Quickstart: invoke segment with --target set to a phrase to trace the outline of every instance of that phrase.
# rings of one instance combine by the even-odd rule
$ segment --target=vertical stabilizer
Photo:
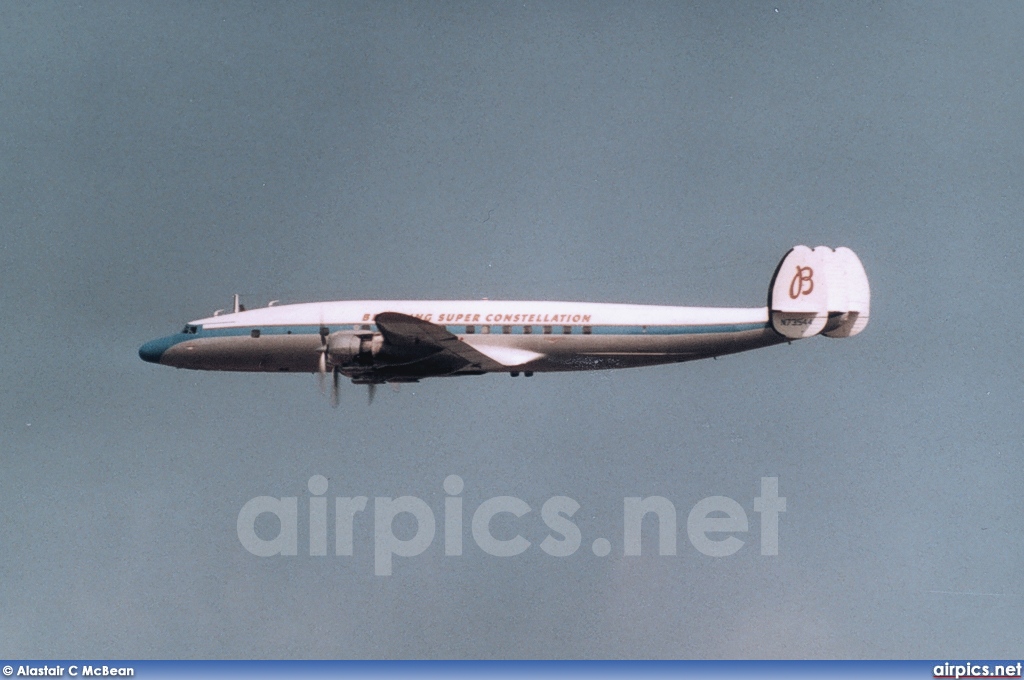
[[[823,333],[826,337],[839,338],[850,337],[861,332],[868,325],[870,306],[870,288],[865,270],[857,255],[850,248],[839,247],[831,255],[833,264],[832,268],[836,270],[836,276],[841,278],[842,298],[841,305],[829,306],[830,318]]]
[[[810,337],[819,333],[824,329],[828,321],[829,284],[825,271],[825,259],[820,249],[814,250],[802,245],[792,248],[781,261],[774,275],[770,289],[769,304],[771,322],[774,329],[785,337],[793,339]]]

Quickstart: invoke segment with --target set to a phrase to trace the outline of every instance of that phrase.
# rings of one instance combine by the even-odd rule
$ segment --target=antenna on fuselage
[[[239,313],[240,311],[244,311],[244,307],[240,303],[240,297],[237,293],[233,295],[233,313]]]

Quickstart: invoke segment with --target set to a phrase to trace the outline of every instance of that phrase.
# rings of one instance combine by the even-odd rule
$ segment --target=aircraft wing
[[[419,376],[446,375],[458,372],[491,371],[500,371],[513,364],[503,362],[498,356],[493,358],[464,342],[441,326],[412,316],[395,312],[383,312],[375,316],[375,322],[383,337],[384,343],[379,358],[383,359],[386,365],[375,369],[375,373],[382,375]],[[529,359],[543,356],[528,351]],[[518,363],[525,363],[517,356]]]

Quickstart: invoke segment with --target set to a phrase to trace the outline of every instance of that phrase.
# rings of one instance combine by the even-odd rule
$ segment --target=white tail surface
[[[771,289],[769,302],[771,322],[774,329],[785,337],[794,339],[810,337],[821,332],[828,322],[828,285],[823,259],[819,250],[813,251],[805,246],[796,246],[786,254],[776,270]]]
[[[850,337],[861,332],[868,325],[870,308],[870,289],[866,273],[861,262],[855,253],[848,248],[839,247],[831,255],[831,264],[829,274],[830,280],[841,280],[842,295],[841,299],[829,305],[830,319],[823,332],[827,337],[838,338]]]
[[[869,317],[870,291],[866,274],[860,260],[851,249],[843,247],[834,250],[821,245],[813,250],[805,246],[796,246],[782,259],[773,279],[769,301],[770,315],[773,328],[785,337],[795,339],[808,337],[821,333],[829,337],[849,337],[858,333],[867,325]]]

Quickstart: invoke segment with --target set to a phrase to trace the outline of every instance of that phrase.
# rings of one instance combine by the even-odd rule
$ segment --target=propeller
[[[325,353],[321,352],[319,360],[318,373],[318,382],[320,390],[323,394],[325,390],[326,358]]]
[[[321,346],[318,361],[318,381],[321,393],[326,393],[326,376],[328,368],[329,339],[330,331],[322,322],[319,331]],[[332,407],[337,408],[340,403],[340,383],[341,373],[338,366],[331,366],[332,382],[330,395]],[[372,404],[376,393],[376,384],[367,382],[368,392],[368,404]]]
[[[321,393],[325,393],[325,384],[327,365],[327,343],[328,329],[321,324],[320,331],[321,348],[318,363],[318,382]]]
[[[325,387],[327,368],[327,364],[329,328],[321,324],[319,331],[321,342],[321,347],[318,362],[318,381],[321,393],[326,392]],[[331,401],[332,407],[337,408],[340,402],[340,372],[338,366],[332,366],[332,376]]]

